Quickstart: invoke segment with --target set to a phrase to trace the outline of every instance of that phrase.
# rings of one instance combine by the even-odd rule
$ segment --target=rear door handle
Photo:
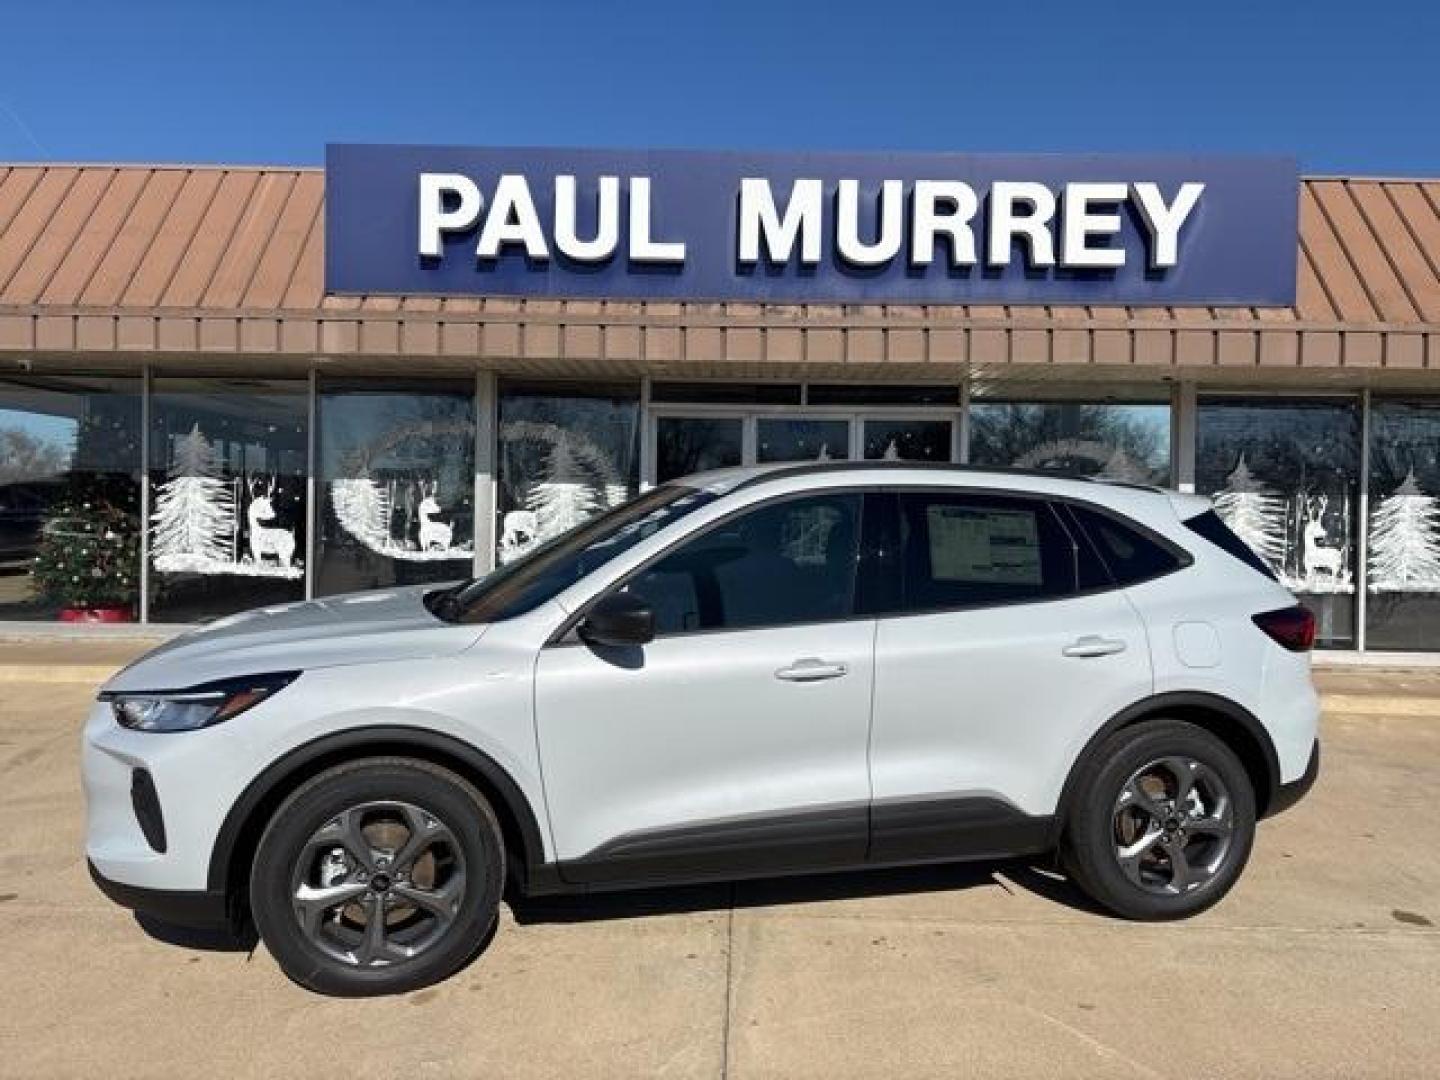
[[[812,682],[842,677],[849,673],[845,663],[831,663],[814,657],[798,659],[788,666],[777,670],[774,674],[777,679],[795,682]]]
[[[1097,635],[1083,635],[1062,649],[1062,654],[1068,657],[1085,658],[1098,657],[1122,652],[1128,647],[1124,640],[1103,638]]]

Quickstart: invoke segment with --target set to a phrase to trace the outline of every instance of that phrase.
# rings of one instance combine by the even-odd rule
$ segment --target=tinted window
[[[686,543],[633,578],[625,588],[649,603],[655,611],[657,635],[706,630],[737,629],[828,621],[852,615],[858,547],[861,498],[853,493],[800,498],[769,504],[723,523]]]
[[[1045,502],[975,494],[907,493],[900,497],[901,514],[900,551],[903,608],[916,611],[1030,600],[1072,594],[1076,589],[1075,546],[1052,509]]]
[[[1200,536],[1242,562],[1273,580],[1276,576],[1273,570],[1246,544],[1228,527],[1214,511],[1208,511],[1185,522],[1186,526]]]
[[[1179,555],[1136,529],[1126,526],[1111,516],[1073,503],[1069,508],[1098,550],[1117,585],[1125,586],[1166,574],[1180,568],[1183,564]]]
[[[530,611],[622,553],[717,497],[712,493],[674,484],[665,484],[553,538],[500,569],[432,598],[430,610],[445,620],[477,623],[498,621]]]

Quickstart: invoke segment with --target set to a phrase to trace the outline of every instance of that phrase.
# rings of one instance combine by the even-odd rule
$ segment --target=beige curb
[[[124,665],[89,665],[69,664],[45,666],[41,665],[15,664],[11,665],[0,665],[0,685],[19,684],[72,685],[101,685]]]

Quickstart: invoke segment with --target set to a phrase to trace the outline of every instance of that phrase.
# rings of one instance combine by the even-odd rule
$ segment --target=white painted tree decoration
[[[1287,553],[1286,548],[1283,503],[1278,497],[1271,495],[1251,473],[1243,453],[1234,470],[1228,475],[1225,487],[1215,495],[1213,502],[1216,513],[1235,534],[1260,557],[1278,570],[1283,567]]]
[[[444,509],[438,501],[438,481],[417,481],[420,498],[417,509],[419,519],[418,546],[410,546],[394,536],[395,482],[384,486],[369,477],[338,478],[331,482],[331,504],[336,518],[343,530],[368,550],[389,558],[412,562],[420,562],[470,559],[473,555],[473,544],[454,544],[454,523],[441,519]]]
[[[151,517],[152,533],[151,553],[153,565],[163,571],[205,570],[217,564],[233,563],[235,555],[232,540],[235,527],[235,504],[229,485],[219,477],[219,468],[213,448],[196,423],[188,434],[176,439],[174,460],[169,471],[169,479],[156,488],[156,508]]]
[[[534,486],[527,500],[527,508],[535,514],[538,536],[547,539],[566,531],[588,519],[604,507],[592,485],[586,482],[568,438],[562,436],[553,441],[544,474],[545,479]]]
[[[221,467],[212,446],[196,423],[188,434],[177,439],[168,480],[156,487],[156,508],[152,516],[151,564],[160,572],[298,579],[303,576],[303,566],[294,559],[296,544],[294,529],[277,524],[273,503],[278,481],[272,477],[267,487],[250,485],[251,498],[246,512],[245,551],[237,519],[237,495],[230,482],[221,478]]]
[[[1380,501],[1371,517],[1368,557],[1369,569],[1368,589],[1374,592],[1440,592],[1440,509],[1436,498],[1423,492],[1412,469],[1392,494]]]

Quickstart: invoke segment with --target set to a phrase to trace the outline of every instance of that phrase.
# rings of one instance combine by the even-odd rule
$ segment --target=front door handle
[[[1099,657],[1123,652],[1128,646],[1124,640],[1103,638],[1097,635],[1083,635],[1062,649],[1062,654],[1068,657],[1085,658]]]
[[[798,659],[789,666],[779,669],[774,673],[777,679],[795,682],[812,682],[842,677],[849,673],[845,663],[831,663],[814,657]]]

